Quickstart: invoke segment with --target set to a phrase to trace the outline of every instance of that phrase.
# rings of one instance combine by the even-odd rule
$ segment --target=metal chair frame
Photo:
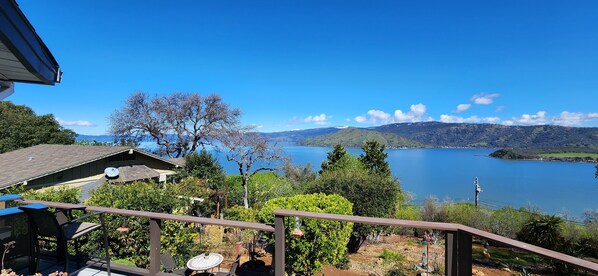
[[[68,273],[69,264],[68,241],[72,240],[76,243],[75,247],[77,266],[77,270],[69,273],[74,273],[91,266],[93,263],[80,268],[80,256],[78,238],[83,236],[96,230],[102,230],[103,234],[105,254],[104,257],[97,257],[106,261],[106,271],[110,276],[110,258],[109,253],[107,231],[104,219],[104,212],[90,213],[76,218],[72,218],[72,209],[65,209],[59,210],[55,213],[50,212],[44,205],[39,204],[38,206],[29,205],[20,207],[30,218],[34,232],[34,254],[39,260],[40,251],[39,240],[56,243],[57,249],[56,257],[58,262],[64,262],[64,271]],[[94,216],[99,216],[100,224],[95,223],[81,222],[83,220]],[[81,210],[85,208],[75,208]]]

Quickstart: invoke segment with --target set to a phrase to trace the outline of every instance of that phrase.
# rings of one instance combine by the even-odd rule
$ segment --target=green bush
[[[29,189],[22,185],[16,185],[3,190],[2,189],[2,194],[20,194],[25,199],[67,203],[78,204],[80,203],[79,199],[81,195],[82,191],[80,188],[72,188],[67,186],[63,186],[51,187],[38,190],[34,189]]]
[[[300,219],[300,227],[304,234],[301,238],[295,238],[291,236],[292,231],[297,227],[294,218],[288,216],[285,220],[285,259],[288,274],[299,272],[319,272],[324,264],[338,265],[346,255],[346,246],[352,231],[352,223],[327,220]],[[310,194],[276,198],[266,202],[258,214],[259,221],[269,224],[275,223],[273,211],[277,209],[286,209],[322,213],[352,215],[352,204],[346,199],[338,195]]]
[[[507,237],[512,238],[516,238],[517,235],[521,230],[524,224],[532,218],[532,214],[526,210],[518,210],[511,207],[504,207],[500,209],[493,212],[493,221],[490,226],[493,233]]]
[[[491,231],[491,225],[493,221],[492,216],[493,216],[493,212],[487,209],[480,207],[475,207],[475,205],[471,203],[454,203],[452,204],[445,204],[446,211],[448,216],[448,221],[452,223],[457,223],[483,230]]]
[[[189,206],[187,201],[179,198],[173,190],[168,188],[162,188],[156,183],[135,182],[130,184],[116,186],[105,184],[90,192],[90,196],[85,203],[89,205],[124,209],[172,214],[186,214]],[[109,241],[111,254],[114,258],[131,260],[139,267],[147,267],[149,263],[149,219],[136,217],[128,217],[106,214],[105,221],[109,230]],[[164,248],[173,252],[173,256],[183,259],[201,253],[201,245],[197,244],[193,235],[195,228],[190,224],[178,222],[164,221],[162,239]],[[94,244],[100,244],[102,239],[101,235],[94,233]],[[122,225],[130,229],[122,233],[115,230]]]
[[[242,206],[234,206],[229,208],[224,211],[224,219],[231,220],[250,222],[255,222],[256,220],[256,212],[254,209],[250,208],[245,208]]]
[[[299,191],[294,189],[294,184],[284,177],[272,172],[263,172],[256,174],[249,179],[248,188],[248,199],[250,207],[258,210],[266,202],[271,199],[279,197],[296,195]],[[228,198],[229,206],[239,205],[243,206],[243,193],[241,176],[239,175],[228,176],[229,188],[229,196]]]
[[[413,221],[421,220],[421,211],[419,207],[418,206],[410,205],[403,205],[403,206],[398,207],[395,213],[394,218],[398,219],[407,220],[415,220]]]

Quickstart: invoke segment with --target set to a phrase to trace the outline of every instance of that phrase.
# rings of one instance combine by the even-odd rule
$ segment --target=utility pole
[[[475,207],[478,207],[478,196],[481,191],[482,193],[482,190],[479,184],[478,178],[477,175],[474,182],[475,186]]]

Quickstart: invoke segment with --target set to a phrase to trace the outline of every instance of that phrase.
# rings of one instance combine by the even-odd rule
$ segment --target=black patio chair
[[[94,231],[99,230],[103,231],[104,246],[105,254],[103,259],[106,263],[106,270],[108,275],[110,275],[110,261],[106,225],[105,227],[103,212],[91,213],[75,218],[71,218],[72,214],[70,209],[66,209],[60,210],[55,213],[50,212],[47,206],[40,204],[30,204],[29,205],[18,207],[23,210],[29,217],[33,227],[34,235],[37,239],[35,242],[34,250],[36,258],[39,259],[40,251],[39,241],[53,242],[56,243],[56,256],[58,264],[64,262],[64,271],[68,272],[69,265],[68,242],[72,240],[76,243],[75,248],[77,264],[77,271],[90,266],[94,264],[89,264],[82,268],[79,266],[80,256],[78,239]],[[100,223],[84,222],[83,220],[98,215]]]
[[[240,261],[241,255],[238,255],[234,262],[233,262],[229,271],[227,272],[217,272],[212,274],[212,275],[217,276],[234,276],[238,275],[236,273],[237,268],[240,266]]]
[[[162,254],[161,253],[160,259],[161,263],[164,268],[165,272],[174,274],[179,275],[190,275],[192,271],[186,268],[179,268],[177,265],[175,260],[172,255],[170,251],[167,251]]]

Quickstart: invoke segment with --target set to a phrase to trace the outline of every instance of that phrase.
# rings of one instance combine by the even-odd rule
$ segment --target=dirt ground
[[[424,271],[418,271],[414,269],[414,265],[421,263],[423,247],[418,239],[412,237],[400,236],[384,236],[378,243],[364,245],[358,253],[350,255],[350,270],[341,270],[327,264],[320,275],[332,276],[343,275],[353,276],[362,275],[384,275],[389,270],[399,265],[405,268],[401,271],[411,275],[416,275],[421,274],[426,275]],[[428,275],[444,275],[444,244],[438,244],[429,246],[429,257],[428,264],[435,269]],[[480,276],[487,275],[496,275],[500,276],[505,275],[518,275],[520,274],[494,268],[479,266],[474,264],[472,275]],[[386,261],[379,257],[385,249],[399,253],[404,257],[399,263]]]

